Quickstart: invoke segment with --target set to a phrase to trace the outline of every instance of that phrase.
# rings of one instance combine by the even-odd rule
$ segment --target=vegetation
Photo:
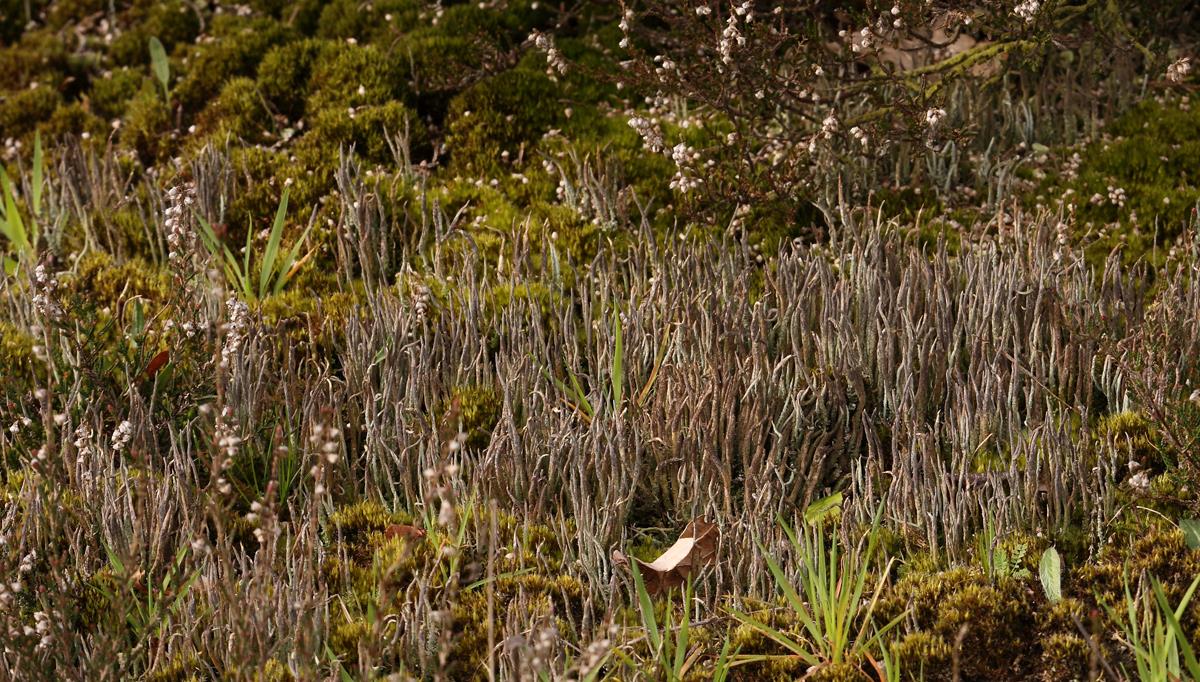
[[[784,3],[696,0],[250,1],[245,4],[90,0],[0,0],[0,675],[0,679],[869,680],[1182,680],[1200,678],[1200,206],[1196,54],[1200,21],[1195,3],[1067,0]]]

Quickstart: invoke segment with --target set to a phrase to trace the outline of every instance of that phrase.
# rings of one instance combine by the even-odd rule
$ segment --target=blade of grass
[[[32,197],[32,208],[34,216],[40,218],[41,212],[44,157],[40,133],[40,130],[35,134],[33,158],[32,179],[31,199]]]
[[[1182,616],[1195,591],[1200,583],[1200,576],[1197,576],[1174,611],[1170,607],[1160,582],[1155,578],[1152,583],[1155,598],[1173,634],[1190,676],[1195,680],[1200,680],[1200,663],[1197,659],[1193,648],[1179,620]]]
[[[630,562],[635,584],[635,589],[639,603],[639,610],[648,641],[656,655],[661,649],[661,640],[656,618],[654,614],[653,603],[645,586],[637,560]]]
[[[259,287],[259,297],[265,297],[268,285],[274,274],[275,262],[279,251],[289,198],[289,188],[285,187],[273,221],[267,245],[260,264]]]
[[[0,167],[0,189],[3,193],[3,197],[5,213],[5,220],[0,226],[3,227],[4,235],[18,252],[22,253],[28,250],[30,246],[25,230],[23,221],[17,208],[14,186],[5,171]]]

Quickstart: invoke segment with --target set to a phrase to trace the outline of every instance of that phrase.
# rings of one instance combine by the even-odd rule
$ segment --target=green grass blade
[[[253,237],[254,231],[252,223],[247,226],[246,239],[243,252],[243,259],[241,271],[243,274],[243,289],[245,290],[247,298],[253,297],[254,292],[250,287],[251,271],[250,267],[251,263],[251,256],[253,248]]]
[[[574,396],[578,404],[584,411],[589,418],[594,418],[595,412],[593,407],[587,398],[577,377],[573,372],[567,370],[568,376],[571,381],[571,385],[573,389]]]
[[[634,560],[630,560],[629,564],[633,574],[641,618],[645,629],[647,638],[656,654],[661,650],[661,641],[657,623],[654,613],[653,604],[642,578],[638,562]]]
[[[286,284],[292,278],[295,273],[292,272],[293,268],[297,262],[297,257],[300,251],[306,243],[313,226],[310,224],[301,235],[299,239],[285,255],[284,261],[279,265],[278,269],[279,275],[275,282],[274,293],[279,293]]]
[[[673,677],[681,680],[690,638],[689,628],[690,624],[689,606],[692,598],[693,584],[690,575],[686,582],[683,601],[683,617],[677,634],[674,652],[674,658],[672,666]]]
[[[268,289],[268,284],[273,276],[275,265],[281,242],[289,196],[289,189],[285,187],[273,222],[268,241],[260,266],[259,285],[259,296],[264,297]]]
[[[0,226],[3,230],[4,235],[18,252],[26,252],[30,246],[25,230],[23,221],[17,208],[15,192],[13,185],[7,174],[0,167],[0,189],[3,193],[3,198],[5,213],[5,220]]]
[[[1171,609],[1160,582],[1156,579],[1151,583],[1157,603],[1165,618],[1177,644],[1190,677],[1195,680],[1200,680],[1200,664],[1197,660],[1194,650],[1179,620],[1182,616],[1193,594],[1200,582],[1200,576],[1196,577],[1175,611]]]
[[[741,611],[735,609],[730,612],[738,621],[763,635],[785,648],[794,656],[800,659],[809,665],[815,665],[819,663],[819,659],[799,643],[776,629]],[[746,662],[749,657],[738,656],[739,661]]]
[[[32,179],[32,188],[31,193],[33,213],[35,217],[41,217],[41,211],[44,169],[44,156],[40,132],[35,133],[33,158]]]
[[[768,567],[791,608],[806,630],[815,638],[819,638],[821,633],[820,628],[811,615],[808,608],[792,586],[784,573],[775,560],[764,553]]]

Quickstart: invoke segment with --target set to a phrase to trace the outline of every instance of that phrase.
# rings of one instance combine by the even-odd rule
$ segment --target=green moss
[[[341,619],[330,628],[328,640],[328,645],[333,652],[338,655],[344,667],[351,669],[357,664],[359,656],[358,654],[360,645],[368,646],[373,638],[373,626],[364,619],[347,620]]]
[[[33,350],[37,342],[35,338],[6,322],[0,322],[0,376],[4,377],[5,389],[3,395],[9,400],[16,400],[45,374],[44,365],[37,358]]]
[[[495,285],[489,289],[484,304],[485,316],[489,319],[498,321],[506,309],[515,306],[522,311],[528,310],[537,312],[545,319],[550,318],[562,303],[561,297],[544,284],[537,282],[510,283],[504,282]]]
[[[220,95],[204,109],[197,119],[197,133],[201,135],[213,135],[220,139],[230,136],[252,144],[263,141],[273,126],[273,120],[264,100],[254,80],[242,76],[229,80],[222,89]]]
[[[17,91],[29,89],[29,85],[34,82],[45,83],[60,83],[69,68],[69,58],[63,41],[49,32],[39,31],[24,34],[19,42],[6,43],[0,39],[0,54],[0,89]]]
[[[137,93],[146,77],[143,73],[127,68],[118,68],[92,81],[88,99],[91,109],[96,115],[108,120],[121,117],[126,110],[128,103]]]
[[[134,98],[129,101],[124,120],[119,132],[119,138],[122,146],[135,152],[145,165],[152,165],[161,159],[169,157],[177,145],[173,129],[173,117],[171,108],[163,99],[161,92],[154,84],[147,80]]]
[[[1153,521],[1134,531],[1129,545],[1114,544],[1105,547],[1096,561],[1080,567],[1067,585],[1070,592],[1082,600],[1097,597],[1109,603],[1119,603],[1123,597],[1125,577],[1134,582],[1143,574],[1153,576],[1162,582],[1166,594],[1173,603],[1177,603],[1190,583],[1200,572],[1200,553],[1187,547],[1182,531],[1173,525],[1165,526],[1165,522]],[[1200,612],[1200,607],[1191,610]]]
[[[191,43],[200,31],[200,18],[193,6],[179,0],[168,0],[164,2],[135,2],[122,16],[122,22],[129,28],[118,35],[109,47],[108,54],[116,64],[124,66],[137,66],[149,63],[148,43],[151,37],[157,37],[163,44],[168,53],[177,45]]]
[[[257,81],[262,93],[282,115],[291,120],[299,120],[304,114],[304,102],[307,95],[314,65],[320,60],[327,59],[338,51],[340,46],[334,42],[315,39],[305,39],[276,47],[266,54],[258,68]]]
[[[175,655],[149,672],[144,679],[148,682],[198,682],[204,678],[205,671],[195,653],[188,653]]]
[[[557,101],[558,89],[543,73],[526,70],[509,70],[473,85],[453,100],[450,104],[448,145],[452,171],[471,177],[493,178],[508,175],[504,168],[519,158],[533,158],[533,148],[544,133],[556,124],[563,115]],[[505,151],[508,155],[507,163],[502,156]]]
[[[892,652],[902,670],[913,671],[929,671],[942,670],[949,667],[953,653],[952,647],[938,634],[923,630],[906,634],[892,645]]]
[[[226,81],[237,76],[254,77],[260,61],[272,47],[294,40],[296,36],[293,30],[269,19],[242,19],[222,14],[214,19],[212,32],[216,39],[211,42],[198,44],[191,48],[182,77],[172,92],[189,116],[198,111],[220,92]]]
[[[355,0],[333,0],[322,9],[318,25],[318,35],[323,38],[342,39],[353,38],[365,42],[383,39],[388,33],[396,34],[412,29],[425,6],[421,0],[382,0],[365,5]]]
[[[375,540],[372,535],[381,533],[391,524],[401,522],[399,517],[391,513],[378,502],[370,500],[365,500],[340,507],[331,514],[328,520],[329,542],[338,537],[347,547],[356,550],[351,556],[356,559],[369,561]]]
[[[830,663],[819,667],[807,674],[805,678],[814,682],[868,682],[873,679],[865,674],[858,665],[847,663],[834,664]]]
[[[326,273],[309,272],[310,276],[298,275],[282,293],[270,296],[258,303],[264,323],[282,332],[296,344],[313,344],[315,348],[332,353],[346,321],[363,299],[361,287],[350,286],[347,290],[339,289],[336,278]]]
[[[904,661],[905,670],[923,666],[928,671],[944,665],[945,644],[956,642],[962,627],[967,626],[962,642],[960,661],[964,676],[975,679],[1004,679],[1031,674],[1035,661],[1029,657],[1037,643],[1036,616],[1025,583],[1015,580],[1003,580],[992,583],[979,572],[962,568],[938,572],[912,571],[903,576],[879,605],[878,620],[885,622],[907,611],[906,619],[926,634],[918,638],[900,640],[897,653]]]
[[[86,134],[94,138],[103,139],[110,128],[105,121],[90,113],[82,104],[76,102],[57,108],[49,119],[39,126],[44,140],[47,144],[61,140],[69,136],[77,137]]]
[[[466,447],[476,451],[486,448],[490,441],[492,433],[501,416],[502,401],[494,388],[487,386],[460,386],[451,391],[451,400],[459,400],[461,428],[467,434]]]
[[[408,95],[407,70],[397,55],[391,54],[377,47],[339,44],[337,49],[332,51],[320,50],[312,67],[311,85],[320,87],[311,87],[306,103],[306,109],[311,115],[327,108],[345,109],[370,105],[383,105],[395,100],[405,100]]]
[[[1075,634],[1064,632],[1055,632],[1042,639],[1041,679],[1049,681],[1054,680],[1083,679],[1087,672],[1090,653],[1090,647],[1087,641]]]
[[[74,274],[63,278],[63,284],[66,295],[87,301],[98,308],[109,308],[115,311],[122,302],[138,298],[148,307],[147,317],[152,314],[154,306],[164,301],[171,289],[170,278],[165,272],[138,258],[118,264],[106,253],[93,251],[84,256],[78,264]]]
[[[62,101],[60,94],[48,85],[40,85],[35,88],[18,91],[0,99],[0,129],[4,137],[20,138],[33,131],[38,124],[50,118]]]
[[[1126,411],[1102,417],[1097,423],[1095,430],[1096,437],[1099,441],[1112,443],[1120,453],[1126,457],[1126,461],[1136,461],[1142,466],[1147,466],[1160,460],[1159,438],[1148,419],[1142,413]]]
[[[1171,243],[1182,231],[1200,194],[1200,109],[1182,106],[1179,102],[1146,100],[1105,128],[1105,137],[1090,144],[1081,151],[1079,167],[1071,174],[1052,174],[1037,188],[1036,195],[1057,196],[1075,208],[1076,233],[1090,235],[1089,259],[1099,265],[1113,248],[1123,248],[1127,261],[1153,254],[1155,247]],[[1110,199],[1110,191],[1123,190],[1124,201]],[[1155,262],[1161,262],[1161,252],[1155,256]]]
[[[483,47],[480,43],[463,36],[447,35],[437,29],[422,29],[407,35],[399,44],[397,50],[400,59],[409,65],[410,83],[415,95],[416,106],[422,115],[440,124],[444,120],[452,98],[469,84],[478,80],[486,64],[486,59]]]
[[[341,109],[325,109],[312,118],[311,129],[297,142],[295,152],[302,165],[311,167],[320,164],[329,165],[337,163],[340,151],[354,152],[355,156],[369,164],[388,164],[395,161],[388,138],[395,138],[407,131],[412,147],[420,148],[428,146],[423,126],[410,109],[400,102],[394,101],[384,104],[356,107],[353,112]]]

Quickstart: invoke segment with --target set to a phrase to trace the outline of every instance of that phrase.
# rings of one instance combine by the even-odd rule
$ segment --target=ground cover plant
[[[0,675],[3,679],[286,680],[1200,680],[1200,174],[1194,60],[1200,23],[1194,3],[1075,0],[850,2],[315,0],[287,3],[0,0]]]

